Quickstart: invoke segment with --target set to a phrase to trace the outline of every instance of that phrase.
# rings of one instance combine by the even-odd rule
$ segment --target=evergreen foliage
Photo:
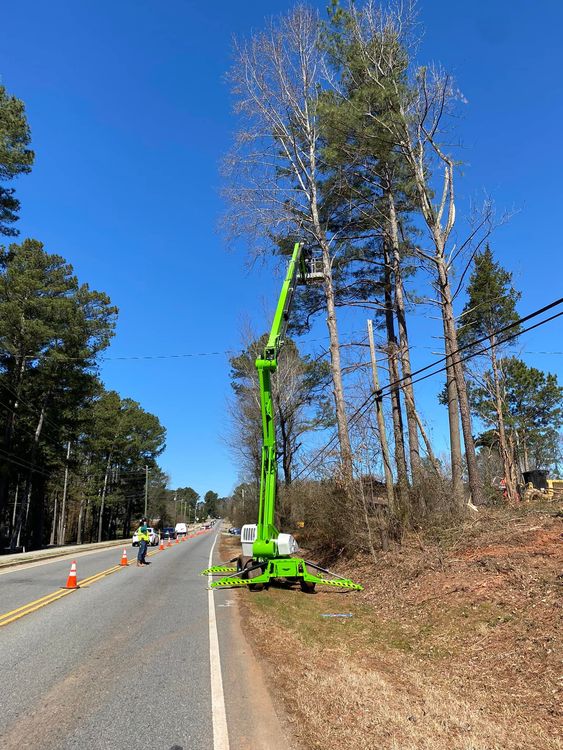
[[[10,182],[21,174],[30,172],[34,161],[34,153],[29,147],[31,139],[30,131],[25,114],[25,108],[23,102],[7,92],[4,86],[0,85],[0,183]],[[14,189],[0,184],[0,234],[7,236],[15,236],[18,232],[12,225],[17,221],[20,204],[15,195]]]
[[[458,333],[460,346],[469,346],[476,341],[483,338],[491,338],[493,345],[497,338],[496,331],[518,321],[519,317],[515,307],[522,295],[512,285],[512,273],[507,272],[495,259],[488,243],[483,251],[475,255],[473,269],[467,288],[467,301],[460,319],[461,323]],[[518,328],[510,329],[510,336],[518,332]]]
[[[0,249],[0,405],[5,416],[0,442],[0,522],[5,546],[40,546],[57,535],[50,533],[60,522],[53,511],[61,494],[62,476],[67,465],[71,472],[70,495],[65,510],[69,515],[64,522],[67,538],[94,539],[129,532],[132,516],[144,508],[144,465],[150,466],[155,484],[159,471],[155,460],[164,448],[165,432],[157,417],[143,410],[139,404],[104,388],[97,377],[97,358],[108,346],[116,326],[117,310],[106,295],[78,282],[71,265],[58,255],[48,253],[40,242],[30,239]],[[68,465],[66,459],[68,443],[71,447]]]
[[[544,372],[528,365],[517,357],[508,357],[499,361],[504,391],[503,414],[507,428],[514,436],[514,443],[520,463],[520,470],[553,468],[557,469],[561,458],[560,431],[563,424],[563,388],[558,383],[556,375]],[[471,389],[472,408],[485,425],[497,426],[496,408],[489,389],[485,387],[475,387]],[[498,445],[498,432],[492,434],[487,431],[481,438],[481,444]],[[487,376],[492,379],[490,372]]]

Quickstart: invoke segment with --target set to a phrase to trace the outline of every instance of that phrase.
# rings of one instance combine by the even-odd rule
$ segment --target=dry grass
[[[360,594],[325,591],[312,596],[281,588],[258,593],[242,592],[238,594],[256,652],[267,662],[273,691],[279,696],[305,750],[376,750],[528,750],[554,750],[561,747],[561,572],[563,568],[561,520],[536,510],[524,512],[482,511],[479,520],[462,529],[444,529],[436,538],[409,537],[403,546],[382,556],[376,566],[367,558],[357,560],[345,571],[367,586]],[[324,613],[353,613],[353,618],[322,618]]]

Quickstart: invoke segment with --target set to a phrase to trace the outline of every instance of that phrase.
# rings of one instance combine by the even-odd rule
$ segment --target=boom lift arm
[[[307,271],[303,256],[301,243],[296,243],[281,291],[268,340],[262,356],[255,361],[259,379],[262,425],[262,447],[260,489],[257,528],[253,551],[254,556],[270,556],[275,553],[274,540],[279,536],[274,524],[277,483],[277,459],[274,411],[271,387],[271,376],[277,369],[279,352],[285,340],[295,289],[299,278],[305,283]]]
[[[258,514],[257,524],[246,524],[241,531],[243,554],[237,561],[237,569],[226,565],[215,566],[206,570],[201,574],[235,573],[213,583],[211,587],[238,586],[247,586],[252,589],[259,590],[276,578],[283,578],[299,582],[303,591],[312,592],[317,583],[349,589],[361,590],[363,586],[329,572],[315,564],[293,556],[299,546],[290,534],[279,533],[274,524],[277,483],[277,465],[275,419],[271,385],[271,377],[277,369],[279,352],[284,343],[296,286],[299,281],[305,283],[322,275],[314,270],[313,262],[305,257],[301,243],[296,242],[281,291],[268,340],[261,356],[255,362],[259,379],[262,426],[262,448]]]

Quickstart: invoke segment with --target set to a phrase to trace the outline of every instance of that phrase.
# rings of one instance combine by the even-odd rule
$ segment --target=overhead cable
[[[412,380],[412,376],[425,372],[458,353],[473,347],[478,344],[491,338],[486,336],[471,344],[459,348],[446,357],[446,356],[410,374],[385,385],[377,391],[371,393],[348,420],[348,426],[351,426],[363,416],[372,404],[372,403],[386,395],[383,391],[395,388],[406,380],[410,380],[412,384],[417,383],[452,368],[453,363],[448,364],[421,377]],[[504,338],[477,351],[473,351],[463,357],[456,360],[462,363],[495,347],[503,344],[562,316],[563,310],[533,325],[518,331]],[[563,303],[563,297],[538,310],[494,332],[495,336],[501,333],[515,328],[523,322],[531,319]],[[329,440],[295,476],[294,479],[299,478],[330,449],[339,436],[336,430]],[[313,468],[304,475],[309,477]]]

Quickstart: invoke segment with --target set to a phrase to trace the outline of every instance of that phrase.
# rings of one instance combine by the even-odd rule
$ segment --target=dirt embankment
[[[479,519],[443,533],[433,541],[411,535],[402,546],[383,555],[375,562],[369,559],[358,560],[339,570],[366,585],[362,593],[321,591],[312,596],[280,587],[259,593],[237,592],[253,648],[266,663],[271,688],[283,705],[304,750],[525,750],[554,750],[560,747],[563,699],[561,670],[563,527],[553,507],[549,513],[531,509],[521,512],[481,511]],[[326,617],[322,615],[353,615],[349,617]]]

